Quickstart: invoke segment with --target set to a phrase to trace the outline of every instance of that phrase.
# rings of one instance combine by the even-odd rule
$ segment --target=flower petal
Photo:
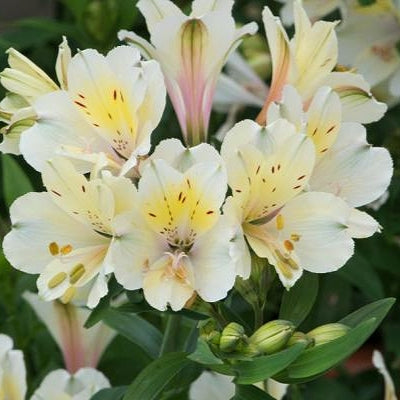
[[[315,168],[310,183],[311,190],[328,192],[332,193],[344,199],[351,205],[355,207],[361,206],[367,204],[380,197],[386,190],[390,182],[393,172],[392,161],[389,152],[383,148],[375,148],[368,144],[366,140],[366,131],[363,125],[346,123],[342,125],[342,128],[334,145],[318,163]]]

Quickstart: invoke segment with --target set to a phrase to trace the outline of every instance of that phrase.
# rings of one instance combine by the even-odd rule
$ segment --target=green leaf
[[[235,382],[239,384],[253,384],[262,381],[271,377],[284,369],[295,360],[296,360],[303,351],[306,345],[302,343],[300,343],[277,353],[271,355],[254,358],[252,361],[243,361],[233,366],[233,368],[237,375]]]
[[[265,392],[258,388],[254,386],[249,386],[237,385],[236,388],[236,393],[234,397],[230,400],[273,400],[273,398]]]
[[[396,300],[395,298],[386,298],[369,304],[350,314],[344,318],[339,321],[339,322],[351,327],[355,327],[367,319],[375,317],[377,320],[377,325],[379,325],[394,304]]]
[[[287,369],[275,377],[279,381],[287,383],[297,383],[311,380],[324,373],[344,360],[359,348],[375,330],[388,312],[395,300],[390,298],[375,302],[351,314],[339,322],[348,325],[352,328],[346,335],[323,345],[305,350]]]
[[[150,364],[140,373],[129,387],[126,394],[123,398],[123,400],[158,400],[163,390],[174,377],[193,362],[186,357],[187,353],[169,353],[154,361]]]
[[[306,272],[300,280],[296,284],[294,287],[284,293],[281,305],[279,318],[293,322],[297,327],[301,324],[307,316],[311,310],[317,297],[319,285],[318,277],[317,274],[308,273]]]
[[[147,321],[136,314],[122,312],[112,309],[108,309],[103,312],[102,317],[103,320],[107,325],[132,342],[138,345],[152,358],[157,358],[161,347],[162,337],[160,331]]]
[[[203,364],[223,364],[223,362],[217,357],[214,354],[210,349],[208,345],[204,339],[200,338],[199,338],[197,342],[197,346],[195,351],[187,357],[190,359],[198,363]]]
[[[126,392],[127,388],[127,386],[122,386],[124,387],[117,387],[108,389],[104,389],[100,391],[93,396],[92,395],[91,400],[122,400],[123,396]]]
[[[4,154],[2,156],[3,187],[3,193],[6,204],[9,207],[13,202],[17,198],[22,195],[34,190],[32,185],[29,179],[23,170],[12,156]]]

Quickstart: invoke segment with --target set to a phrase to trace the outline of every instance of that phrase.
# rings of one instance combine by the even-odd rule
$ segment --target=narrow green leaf
[[[136,314],[122,312],[112,309],[108,309],[102,314],[102,318],[105,323],[126,338],[139,346],[152,358],[157,358],[160,350],[162,339],[162,333],[147,321]]]
[[[121,386],[123,387],[118,387],[106,389],[104,389],[100,391],[93,396],[92,395],[91,400],[122,400],[123,397],[126,392],[127,388],[127,386]]]
[[[366,320],[374,317],[377,321],[377,325],[379,325],[394,304],[396,300],[395,298],[388,298],[379,300],[369,304],[350,314],[344,318],[339,321],[339,322],[351,327],[355,327],[359,324]]]
[[[169,353],[154,361],[150,364],[140,373],[129,387],[127,392],[123,399],[124,400],[158,400],[163,390],[173,378],[192,363],[192,361],[187,359],[187,353]]]
[[[235,382],[239,384],[253,384],[262,381],[271,377],[284,369],[295,360],[297,359],[304,350],[306,344],[300,343],[272,355],[258,357],[253,359],[252,361],[243,361],[233,366],[233,368],[237,375]]]
[[[293,322],[297,326],[299,326],[307,316],[311,310],[317,297],[319,284],[318,277],[319,275],[305,272],[300,280],[299,280],[294,287],[284,293],[281,305],[279,318]]]
[[[273,399],[270,395],[258,388],[254,386],[250,386],[238,385],[236,387],[236,393],[234,397],[230,400],[273,400]]]
[[[3,193],[6,204],[9,207],[13,202],[17,198],[22,195],[34,190],[32,185],[29,179],[23,170],[12,156],[4,154],[2,156],[3,189]]]
[[[324,373],[344,360],[359,348],[375,330],[379,325],[394,303],[394,299],[389,298],[372,303],[353,313],[340,321],[340,322],[353,328],[344,336],[323,345],[305,350],[287,369],[274,378],[286,383],[296,383],[305,382],[315,378]]]
[[[197,342],[197,346],[195,351],[187,357],[190,359],[198,363],[203,364],[223,364],[223,362],[217,357],[214,354],[210,349],[208,345],[203,338],[199,338]]]

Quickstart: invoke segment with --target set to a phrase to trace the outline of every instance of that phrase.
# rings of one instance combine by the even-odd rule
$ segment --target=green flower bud
[[[309,339],[307,335],[302,332],[298,331],[296,332],[294,332],[287,343],[287,347],[289,347],[299,343],[304,343],[309,344],[313,341],[310,339]]]
[[[224,328],[221,334],[220,341],[220,350],[227,352],[232,352],[246,339],[245,330],[239,323],[231,322]]]
[[[316,328],[309,332],[305,335],[312,340],[314,346],[318,346],[323,344],[328,343],[345,335],[350,329],[348,326],[338,323],[332,323],[323,325]]]
[[[276,352],[280,350],[285,346],[292,335],[295,329],[294,325],[290,321],[280,320],[275,320],[267,323],[261,327],[250,337],[249,342],[257,348],[260,353],[271,354]]]

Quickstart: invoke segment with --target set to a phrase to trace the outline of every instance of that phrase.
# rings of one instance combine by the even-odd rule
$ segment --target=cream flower
[[[155,308],[164,311],[169,304],[174,311],[183,308],[186,302],[196,293],[205,300],[211,302],[222,299],[233,286],[236,275],[231,253],[233,231],[230,224],[219,212],[225,197],[227,186],[226,174],[219,155],[211,146],[204,144],[187,150],[176,140],[169,140],[161,143],[145,167],[139,183],[137,206],[126,229],[126,237],[115,237],[110,260],[123,260],[115,269],[115,277],[125,288],[131,290],[143,287],[145,298]]]
[[[165,76],[168,92],[175,109],[183,134],[186,143],[190,146],[206,141],[209,121],[216,84],[222,68],[231,52],[235,50],[245,35],[256,33],[257,27],[255,23],[248,24],[239,29],[235,29],[235,23],[231,14],[233,0],[194,0],[192,4],[192,12],[188,17],[170,0],[140,0],[137,5],[146,19],[147,26],[151,36],[151,44],[132,32],[121,31],[118,37],[138,47],[146,57],[159,61]]]
[[[23,354],[20,350],[13,350],[13,342],[11,338],[0,333],[0,398],[10,400],[24,400],[27,391],[26,376],[26,371]]]
[[[374,365],[378,370],[381,375],[383,376],[385,385],[385,395],[384,400],[397,400],[395,388],[392,378],[389,373],[386,366],[381,352],[374,350],[373,355],[372,361]]]
[[[342,15],[345,16],[347,9],[346,0],[303,0],[302,4],[305,10],[312,21],[316,21],[329,14],[339,9]],[[293,24],[294,20],[293,9],[293,4],[295,0],[278,0],[279,2],[284,4],[281,9],[280,13],[282,21],[285,25],[289,25]]]
[[[397,103],[400,96],[400,56],[398,52],[398,45],[400,38],[400,10],[390,1],[380,1],[368,6],[350,7],[346,23],[338,33],[339,45],[341,50],[339,61],[343,64],[356,69],[359,73],[363,74],[378,95],[391,105]]]
[[[38,116],[38,121],[33,127],[23,133],[21,140],[21,151],[25,159],[38,171],[42,171],[47,161],[58,154],[70,158],[82,172],[88,172],[93,168],[93,164],[107,167],[121,174],[125,174],[136,165],[138,158],[147,154],[151,148],[150,135],[160,121],[165,105],[165,88],[162,75],[158,65],[155,61],[141,62],[139,52],[128,46],[121,46],[113,49],[105,56],[92,49],[83,50],[74,56],[68,65],[68,90],[59,91],[40,97],[33,106]]]
[[[271,90],[261,113],[258,118],[258,122],[265,123],[270,102],[281,100],[283,87],[288,84],[293,85],[300,93],[303,103],[307,106],[320,86],[330,86],[339,94],[343,107],[343,120],[367,123],[375,121],[381,118],[386,109],[385,105],[376,101],[372,96],[368,84],[360,75],[349,72],[334,72],[338,56],[337,40],[335,30],[336,23],[319,21],[312,25],[300,3],[296,1],[294,5],[295,23],[295,35],[290,41],[279,19],[274,17],[268,7],[264,9],[263,18],[272,58],[273,68]]]
[[[389,152],[383,148],[374,148],[367,143],[365,128],[359,123],[342,123],[341,105],[337,94],[330,87],[322,87],[316,93],[309,106],[307,111],[303,111],[301,97],[293,87],[287,85],[283,90],[283,94],[281,102],[271,104],[268,113],[268,120],[273,121],[281,118],[285,118],[296,126],[298,131],[304,133],[313,141],[317,157],[317,161],[309,181],[308,190],[331,193],[345,200],[350,207],[361,207],[379,198],[387,189],[390,183],[393,171],[392,161]],[[359,238],[368,237],[380,230],[379,224],[366,213],[353,209],[351,218],[352,224],[351,234]]]
[[[34,393],[30,400],[90,400],[92,396],[102,389],[110,387],[110,384],[107,378],[100,372],[94,369],[88,368],[84,368],[73,374],[71,374],[66,371],[61,369],[53,371],[47,375],[39,387]]]
[[[74,373],[84,367],[96,367],[103,353],[111,341],[114,337],[116,333],[101,322],[90,328],[86,329],[84,325],[90,314],[90,310],[75,305],[71,302],[68,304],[64,304],[58,301],[46,302],[40,299],[38,295],[30,292],[25,292],[23,296],[33,309],[39,318],[46,326],[62,352],[66,368],[70,373]]]
[[[107,293],[107,275],[112,272],[114,266],[109,264],[106,257],[116,231],[114,221],[134,207],[136,190],[134,186],[128,179],[121,177],[117,178],[105,173],[101,178],[94,178],[88,181],[85,176],[77,173],[70,162],[64,159],[50,160],[43,172],[43,180],[48,192],[26,194],[15,201],[10,210],[13,227],[11,232],[4,238],[3,247],[6,257],[15,268],[31,274],[40,274],[37,282],[40,296],[47,301],[58,299],[67,302],[72,299],[78,289],[85,288],[88,292],[86,304],[90,307],[95,307],[100,298]]]
[[[312,141],[307,136],[297,132],[295,126],[281,119],[264,128],[249,120],[238,123],[227,135],[222,146],[221,154],[227,164],[229,184],[232,189],[232,197],[228,198],[223,211],[239,221],[250,246],[259,257],[266,258],[276,269],[281,280],[285,287],[290,288],[302,274],[303,269],[318,273],[334,271],[343,266],[353,253],[353,241],[349,232],[352,210],[343,200],[329,193],[311,192],[303,193],[314,169],[315,161],[315,151]],[[242,245],[242,251],[249,251]]]
[[[20,154],[19,144],[21,133],[33,125],[37,117],[36,113],[31,106],[42,95],[56,91],[67,86],[67,80],[64,72],[68,65],[71,55],[71,51],[65,37],[63,41],[59,47],[59,51],[56,64],[56,72],[59,83],[59,85],[55,82],[42,70],[27,58],[16,50],[11,48],[7,51],[9,67],[3,70],[0,74],[0,83],[8,92],[5,97],[0,103],[0,121],[7,125],[0,130],[3,136],[3,141],[0,145],[0,151],[4,153]]]

